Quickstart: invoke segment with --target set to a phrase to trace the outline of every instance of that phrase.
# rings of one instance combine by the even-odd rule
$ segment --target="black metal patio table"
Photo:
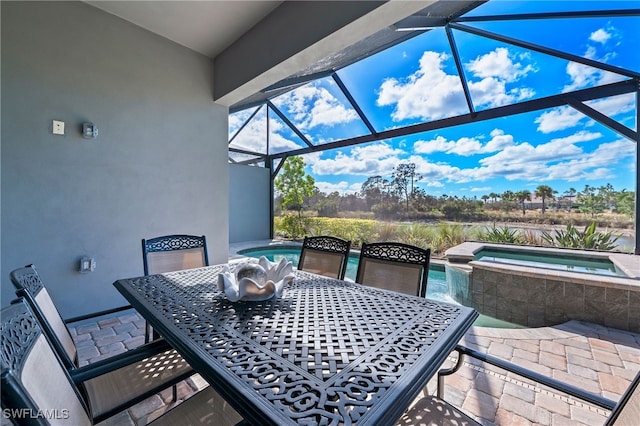
[[[217,278],[224,265],[208,267],[129,279],[118,280],[114,285],[154,328],[251,424],[347,425],[351,424],[370,425],[394,424],[435,373],[478,315],[474,309],[378,289],[295,270],[294,281],[287,285],[280,297],[258,302],[230,302],[217,287]]]

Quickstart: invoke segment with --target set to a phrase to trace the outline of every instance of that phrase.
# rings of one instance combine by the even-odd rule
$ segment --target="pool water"
[[[484,249],[476,254],[475,259],[481,261],[534,267],[574,272],[611,276],[627,276],[618,270],[612,262],[606,259],[587,259],[575,256],[564,256],[552,255],[541,253],[529,253],[501,250]]]
[[[448,286],[445,273],[444,268],[433,265],[429,269],[427,291],[427,298],[457,304],[448,294]],[[300,248],[280,247],[273,247],[271,248],[242,250],[238,253],[248,257],[260,258],[262,256],[273,262],[278,262],[283,258],[288,259],[295,267],[299,264]],[[478,326],[502,328],[525,328],[522,326],[482,315],[475,321],[474,325]],[[354,282],[359,260],[358,256],[351,255],[348,261],[345,278]]]

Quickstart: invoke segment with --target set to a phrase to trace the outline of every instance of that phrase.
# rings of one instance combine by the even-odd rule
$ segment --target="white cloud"
[[[617,115],[626,113],[635,110],[635,92],[627,94],[600,99],[587,102],[585,103],[588,105],[602,113],[610,117],[613,117]]]
[[[463,156],[467,156],[498,151],[514,144],[512,135],[505,135],[503,131],[499,129],[494,129],[491,133],[492,139],[484,145],[478,138],[463,137],[457,140],[446,140],[443,136],[438,136],[434,139],[427,141],[417,141],[414,145],[414,152],[420,154],[429,154],[437,152],[441,152]]]
[[[589,40],[599,43],[604,44],[612,37],[612,34],[606,31],[606,30],[602,28],[595,31],[590,34]]]
[[[538,126],[537,130],[543,133],[548,133],[573,127],[577,125],[585,116],[576,110],[568,106],[562,106],[545,112],[539,116],[535,118],[534,122],[539,125]]]
[[[450,182],[455,180],[455,176],[460,172],[460,168],[451,165],[447,163],[434,163],[421,156],[413,155],[407,161],[416,164],[416,172],[422,176],[420,183],[432,187],[440,187],[444,186],[443,181],[448,181]]]
[[[578,125],[581,121],[588,118],[580,112],[568,106],[563,106],[544,112],[533,121],[538,125],[537,130],[545,134],[574,127]],[[589,101],[586,104],[611,118],[635,110],[635,95],[634,93]]]
[[[284,112],[288,113],[299,129],[304,130],[310,129],[319,126],[332,126],[340,124],[348,123],[359,118],[355,110],[348,108],[335,97],[330,91],[323,87],[319,83],[315,82],[286,93],[273,100],[274,104]]]
[[[625,79],[625,77],[618,74],[574,62],[569,62],[566,67],[566,71],[569,77],[570,82],[561,91],[567,92],[593,86],[611,83]],[[606,63],[612,58],[616,56],[616,51],[607,51],[600,54],[599,49],[604,49],[607,42],[616,36],[616,31],[614,27],[610,27],[606,29],[602,28],[590,33],[589,40],[601,44],[601,46],[588,45],[583,56],[586,58]]]
[[[484,152],[495,152],[503,149],[509,146],[514,145],[514,141],[513,136],[509,134],[505,134],[502,129],[494,129],[489,135],[493,138],[484,146]]]
[[[486,187],[472,187],[468,189],[471,192],[487,192],[491,191],[492,188],[488,186],[484,186]]]
[[[228,116],[229,136],[230,137],[234,135],[257,108],[248,109],[231,114]]]
[[[571,144],[590,141],[602,137],[602,134],[598,132],[579,131],[579,132],[569,136],[561,138],[556,138],[552,139],[549,143],[566,143]]]
[[[232,147],[264,154],[267,148],[266,115],[259,113],[246,125],[229,146]],[[270,152],[281,152],[300,148],[302,147],[300,143],[287,138],[283,134],[285,127],[282,121],[271,119],[269,123],[269,128],[270,132],[269,139]],[[234,125],[239,128],[236,122]]]
[[[350,184],[345,181],[341,181],[337,183],[326,182],[320,181],[316,181],[315,186],[322,192],[326,194],[337,192],[341,194],[341,195],[357,193],[361,191],[362,183],[356,183]]]
[[[433,120],[463,114],[469,112],[458,74],[445,73],[445,61],[449,60],[448,54],[425,50],[420,60],[418,70],[404,79],[390,78],[383,82],[378,93],[377,106],[393,106],[392,119],[398,121],[414,118],[425,120]],[[529,58],[526,54],[517,57],[504,48],[498,48],[493,51],[478,57],[465,65],[478,80],[469,79],[468,83],[474,105],[479,106],[499,106],[530,98],[536,94],[532,88],[524,87],[507,89],[506,84],[515,82],[535,70],[532,64],[524,64]]]
[[[635,156],[635,144],[627,139],[622,139],[617,141],[601,144],[597,149],[592,152],[571,160],[554,164],[548,166],[548,180],[561,179],[573,182],[578,181],[610,178],[614,177],[618,171],[614,166],[623,159]]]
[[[521,144],[509,147],[493,156],[487,157],[479,161],[480,167],[459,170],[457,174],[452,176],[451,180],[457,183],[478,182],[498,177],[510,180],[519,180],[541,182],[559,180],[572,182],[584,180],[601,179],[614,177],[617,171],[614,165],[621,161],[635,156],[635,146],[633,142],[623,139],[613,142],[601,144],[598,148],[591,152],[586,152],[575,144],[594,140],[602,136],[598,133],[582,131],[567,137],[553,139],[546,143],[534,146],[526,142]]]
[[[483,158],[478,162],[482,165],[491,167],[495,170],[512,170],[515,168],[519,169],[521,164],[528,164],[538,162],[543,162],[556,161],[568,158],[573,158],[584,152],[578,147],[561,139],[557,139],[546,143],[534,146],[527,142],[508,147],[495,155]]]
[[[425,51],[419,62],[419,69],[404,80],[392,78],[386,79],[382,84],[378,93],[377,106],[395,106],[391,117],[397,121],[412,118],[431,120],[469,112],[464,97],[458,75],[451,75],[444,73],[444,63],[448,58],[447,54],[430,51]]]
[[[534,89],[527,87],[519,87],[507,89],[507,84],[516,82],[531,72],[536,72],[535,67],[531,64],[524,64],[531,59],[528,54],[523,54],[517,57],[505,48],[496,48],[496,49],[469,62],[465,66],[476,77],[481,80],[475,81],[469,79],[468,83],[474,105],[495,107],[512,103],[533,97],[535,93]]]
[[[347,153],[340,151],[332,158],[328,158],[324,159],[320,158],[311,165],[313,173],[317,175],[337,175],[348,174],[368,176],[383,175],[390,175],[397,164],[401,161],[400,157],[406,153],[402,150],[393,148],[388,144],[383,142],[364,146],[357,146],[353,148]]]
[[[569,62],[566,67],[566,71],[570,79],[570,83],[563,88],[562,92],[567,92],[590,86],[594,86],[601,78],[602,71],[596,68],[575,62]]]
[[[495,50],[484,55],[480,56],[466,64],[467,69],[471,71],[475,76],[484,79],[488,79],[495,78],[504,82],[513,82],[524,76],[534,69],[531,64],[525,65],[520,62],[514,62],[514,57],[509,52],[507,48],[496,48]],[[528,55],[523,55],[518,59],[529,59]]]

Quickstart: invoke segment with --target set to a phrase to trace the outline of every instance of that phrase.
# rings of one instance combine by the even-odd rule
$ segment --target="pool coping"
[[[629,254],[613,252],[607,252],[583,250],[563,249],[548,247],[537,247],[517,245],[498,244],[479,242],[465,242],[445,251],[445,256],[448,261],[453,264],[471,264],[482,261],[475,260],[476,254],[484,249],[498,248],[499,249],[513,249],[518,251],[534,253],[555,254],[560,255],[565,254],[569,250],[572,256],[581,257],[593,257],[605,259],[610,261],[618,268],[628,276],[620,277],[605,275],[588,274],[566,271],[559,271],[562,276],[570,277],[574,280],[579,282],[585,280],[584,276],[597,276],[599,280],[604,280],[616,284],[628,284],[628,280],[640,280],[640,256]],[[522,270],[533,269],[541,269],[518,265],[518,269]],[[596,279],[585,279],[588,281],[593,281]],[[553,273],[549,273],[549,275],[558,275]]]

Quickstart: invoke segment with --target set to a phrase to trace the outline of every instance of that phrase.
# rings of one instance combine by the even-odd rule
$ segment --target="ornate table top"
[[[433,375],[478,315],[473,309],[386,291],[298,271],[293,282],[285,288],[281,297],[260,302],[229,302],[217,288],[217,277],[223,266],[210,267],[117,281],[114,285],[129,301],[244,418],[253,423],[320,425],[356,424],[391,424],[396,421]]]

